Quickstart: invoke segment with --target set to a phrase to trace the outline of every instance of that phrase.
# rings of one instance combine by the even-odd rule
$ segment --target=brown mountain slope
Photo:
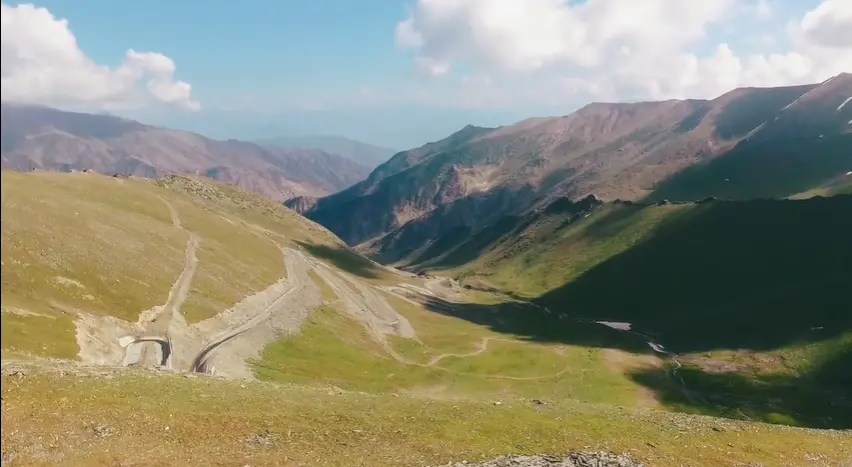
[[[149,126],[133,121],[111,116],[69,112],[43,107],[9,105],[4,103],[2,107],[2,167],[22,170],[39,169],[64,171],[89,169],[105,173],[120,172],[149,177],[156,177],[171,173],[199,173],[249,189],[276,199],[284,199],[302,195],[321,196],[343,189],[365,178],[369,170],[345,158],[320,151],[273,148],[236,140],[216,141],[193,133]]]
[[[337,194],[314,201],[298,201],[307,216],[331,229],[348,243],[358,245],[385,262],[404,263],[433,240],[461,226],[474,230],[504,216],[521,214],[561,196],[576,199],[594,193],[604,199],[638,199],[659,193],[660,182],[669,180],[689,167],[704,165],[733,153],[736,160],[747,158],[756,150],[768,157],[781,150],[814,156],[803,163],[821,166],[821,170],[811,171],[813,186],[838,175],[839,167],[852,162],[852,147],[848,138],[852,107],[837,109],[846,97],[852,95],[852,75],[844,74],[824,83],[794,87],[737,89],[711,101],[683,100],[629,104],[593,103],[568,116],[531,119],[496,129],[468,127],[442,141],[399,154],[373,172],[367,180]],[[829,147],[832,163],[825,165],[819,153]],[[803,192],[798,185],[792,193],[757,193],[772,196]],[[765,176],[782,164],[767,164]],[[797,145],[785,144],[794,139]]]

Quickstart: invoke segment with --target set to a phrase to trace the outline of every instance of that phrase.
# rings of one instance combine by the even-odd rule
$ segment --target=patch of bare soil
[[[44,318],[55,319],[55,316],[53,316],[16,307],[2,307],[2,313],[6,313],[21,316],[42,317]]]

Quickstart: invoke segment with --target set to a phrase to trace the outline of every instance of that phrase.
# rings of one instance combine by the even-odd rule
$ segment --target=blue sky
[[[258,138],[300,134],[338,134],[397,149],[415,146],[445,136],[471,122],[489,126],[509,123],[527,116],[522,109],[453,109],[399,102],[373,106],[365,93],[417,88],[425,83],[412,69],[410,55],[395,48],[394,27],[410,8],[410,2],[391,0],[352,0],[216,2],[200,8],[201,2],[160,0],[133,1],[127,0],[49,0],[36,2],[58,17],[67,19],[80,48],[96,62],[112,65],[120,62],[127,48],[166,53],[177,65],[176,77],[192,84],[193,97],[204,105],[202,111],[190,113],[164,109],[149,109],[125,113],[147,122],[193,130],[219,138]]]
[[[779,85],[813,81],[852,67],[849,43],[824,31],[843,31],[852,3],[847,0],[708,0],[700,3],[669,0],[587,0],[573,3],[557,0],[528,0],[524,3],[501,0],[344,0],[207,2],[166,0],[42,0],[34,6],[46,8],[54,21],[64,18],[80,52],[91,62],[55,60],[56,54],[68,52],[51,33],[49,18],[14,8],[19,2],[4,3],[4,69],[16,66],[18,82],[4,81],[3,95],[50,105],[106,109],[151,123],[189,129],[220,138],[257,138],[291,134],[334,133],[401,150],[440,138],[470,123],[487,126],[510,123],[530,116],[566,114],[591,100],[630,100],[714,96],[739,85]],[[178,82],[189,83],[194,110],[159,103],[190,102],[189,88],[168,87],[144,104],[116,107],[121,92],[136,93],[152,82],[170,86]],[[110,89],[109,96],[63,80],[83,75],[76,66],[104,81],[99,87]],[[127,59],[127,49],[161,54],[173,62],[174,70],[150,57]],[[33,82],[34,73],[49,77],[52,89],[24,89],[22,83]],[[7,49],[22,57],[43,54],[26,67],[6,61]],[[140,73],[131,86],[124,85],[122,67]],[[105,77],[97,67],[103,65],[116,72]]]
[[[141,2],[126,0],[55,0],[37,2],[59,17],[67,18],[81,48],[98,63],[117,63],[128,48],[163,52],[177,63],[179,78],[192,83],[197,100],[217,106],[256,104],[253,100],[303,100],[307,103],[322,96],[357,92],[363,83],[381,84],[398,78],[407,72],[406,59],[394,51],[393,24],[404,15],[404,4],[378,0],[358,1],[330,0],[318,2],[302,1],[201,2],[165,0],[148,0]]]

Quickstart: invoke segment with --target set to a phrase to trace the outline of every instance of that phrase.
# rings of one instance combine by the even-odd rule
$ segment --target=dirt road
[[[123,365],[137,364],[163,366],[171,369],[172,357],[174,351],[169,334],[171,325],[188,295],[190,285],[196,271],[198,262],[196,254],[196,250],[201,240],[199,236],[183,229],[178,212],[171,203],[164,199],[160,198],[169,210],[173,226],[187,233],[188,237],[185,250],[185,260],[184,267],[170,289],[165,304],[142,313],[138,323],[142,329],[137,335],[143,335],[148,337],[124,339],[121,345],[124,349]]]
[[[367,329],[372,339],[382,346],[391,357],[403,363],[440,369],[439,364],[449,357],[465,358],[476,356],[486,351],[491,340],[505,340],[493,337],[483,339],[474,351],[464,354],[446,354],[435,356],[428,363],[415,362],[396,352],[387,337],[391,335],[417,340],[415,331],[407,319],[396,311],[386,300],[383,291],[296,249],[284,247],[276,241],[285,239],[258,227],[254,229],[263,240],[275,243],[281,252],[287,274],[263,290],[248,296],[215,316],[194,324],[187,324],[179,310],[188,295],[198,264],[196,252],[202,238],[184,228],[177,210],[167,200],[163,199],[170,212],[172,224],[188,234],[184,268],[171,287],[165,303],[141,314],[138,323],[128,323],[114,318],[89,316],[78,330],[78,340],[93,351],[80,354],[84,361],[130,365],[139,364],[172,367],[179,370],[208,373],[215,367],[218,374],[231,377],[252,378],[252,371],[248,361],[258,358],[264,346],[282,336],[296,332],[311,310],[323,303],[318,284],[308,275],[311,270],[336,294],[341,309]],[[401,292],[440,298],[433,291],[408,284],[402,284]],[[445,299],[439,301],[453,308],[454,302]],[[556,376],[550,375],[541,377],[506,379],[536,379]],[[479,376],[501,378],[501,374]],[[428,288],[441,288],[439,283]]]
[[[466,358],[478,356],[487,350],[489,342],[496,340],[508,342],[515,342],[510,340],[499,339],[491,337],[485,337],[477,345],[477,349],[472,352],[460,354],[450,353],[441,354],[434,357],[427,362],[425,366],[431,367],[436,365],[446,358]]]
[[[222,345],[242,334],[252,329],[271,317],[275,313],[287,311],[288,300],[294,295],[299,293],[307,286],[310,279],[307,273],[308,265],[302,253],[295,250],[283,248],[282,252],[284,256],[287,270],[286,288],[268,305],[255,314],[249,319],[235,327],[228,330],[203,347],[193,359],[189,371],[205,373],[209,370],[208,363],[214,352]]]
[[[343,302],[344,311],[361,323],[369,330],[374,340],[387,348],[391,347],[387,344],[386,336],[392,334],[411,339],[416,339],[415,331],[406,318],[398,313],[381,295],[377,290],[344,273],[338,271],[318,260],[311,258],[310,262],[315,271]]]

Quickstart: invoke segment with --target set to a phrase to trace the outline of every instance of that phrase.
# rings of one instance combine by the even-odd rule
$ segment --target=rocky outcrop
[[[305,213],[311,209],[316,205],[318,198],[311,196],[299,196],[286,200],[284,203],[285,206],[301,214]]]
[[[459,462],[448,464],[444,467],[643,467],[645,465],[627,455],[622,455],[606,452],[575,452],[563,457],[541,455],[535,456],[513,455],[505,456],[482,463]]]

